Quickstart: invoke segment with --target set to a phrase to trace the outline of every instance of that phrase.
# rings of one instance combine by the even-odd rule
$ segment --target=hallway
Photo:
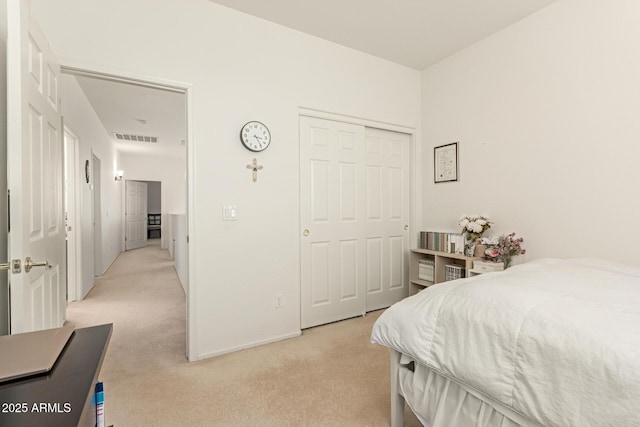
[[[100,376],[105,383],[138,374],[187,362],[185,354],[186,344],[186,305],[184,293],[167,250],[159,248],[159,239],[151,239],[147,247],[121,253],[104,275],[95,279],[95,285],[83,301],[71,303],[67,309],[67,324],[72,324],[77,328],[113,322],[113,331]]]

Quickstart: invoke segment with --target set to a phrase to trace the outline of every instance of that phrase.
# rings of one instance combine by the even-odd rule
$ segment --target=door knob
[[[309,237],[310,231],[307,229],[305,229],[303,232],[303,236],[307,237],[308,235]]]
[[[29,273],[32,268],[35,267],[44,266],[45,268],[49,268],[51,267],[47,260],[43,261],[33,261],[30,257],[26,257],[25,260],[24,264],[24,268],[26,273]]]
[[[409,229],[409,225],[404,225],[404,229],[405,231]]]

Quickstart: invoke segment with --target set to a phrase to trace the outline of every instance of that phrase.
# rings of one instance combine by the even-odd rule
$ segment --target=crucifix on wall
[[[247,164],[245,168],[253,170],[252,171],[252,176],[253,182],[257,182],[257,173],[258,171],[263,169],[263,165],[258,165],[257,160],[258,159],[254,158],[251,164]]]

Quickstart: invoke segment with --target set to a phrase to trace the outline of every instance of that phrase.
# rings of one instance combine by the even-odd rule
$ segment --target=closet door
[[[366,312],[390,306],[408,295],[409,243],[410,171],[410,147],[411,135],[372,128],[365,128],[365,178],[366,208],[364,217],[366,222]]]
[[[305,328],[365,314],[366,305],[365,211],[364,127],[351,124],[301,116],[300,120],[301,248],[301,326]]]
[[[409,170],[410,136],[352,124],[302,116],[300,120],[301,264],[301,326],[305,328],[361,315],[369,311],[389,306],[408,295],[409,207]]]

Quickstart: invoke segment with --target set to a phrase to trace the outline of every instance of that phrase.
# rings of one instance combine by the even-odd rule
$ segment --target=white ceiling
[[[118,151],[125,153],[137,153],[165,157],[172,157],[182,159],[186,159],[186,150],[183,142],[186,138],[186,114],[185,95],[173,92],[134,85],[80,76],[75,76],[105,128],[112,138]],[[112,133],[125,133],[146,136],[154,136],[159,138],[158,143],[126,141],[122,142],[115,139]]]
[[[216,3],[364,52],[413,68],[421,70],[545,7],[557,0],[209,0]]]

